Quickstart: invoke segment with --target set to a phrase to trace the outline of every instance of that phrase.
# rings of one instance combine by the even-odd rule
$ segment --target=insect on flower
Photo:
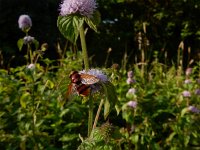
[[[82,96],[88,96],[91,92],[91,86],[99,82],[101,80],[95,76],[90,74],[80,73],[77,71],[72,71],[69,76],[71,80],[71,82],[68,87],[67,96],[67,98],[69,98],[74,95],[76,94]]]

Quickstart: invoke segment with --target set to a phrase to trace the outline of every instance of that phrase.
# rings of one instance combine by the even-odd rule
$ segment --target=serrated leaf
[[[21,38],[17,41],[17,45],[20,51],[21,51],[23,46],[24,42],[23,38]]]
[[[69,15],[65,16],[59,16],[57,21],[57,25],[60,31],[63,35],[64,37],[70,41],[75,44],[79,35],[79,30],[82,25],[83,25],[84,21],[83,17],[75,15]]]
[[[96,33],[97,31],[97,25],[100,23],[101,19],[99,11],[95,11],[92,18],[84,17],[85,22],[89,25],[89,27],[95,31]]]

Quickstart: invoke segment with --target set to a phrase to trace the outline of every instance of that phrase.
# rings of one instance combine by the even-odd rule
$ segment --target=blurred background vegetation
[[[147,60],[151,61],[155,51],[159,52],[157,57],[162,61],[167,60],[168,64],[176,63],[177,50],[182,40],[184,44],[183,48],[184,68],[186,68],[190,59],[199,60],[200,36],[200,0],[162,0],[158,1],[152,0],[98,0],[98,8],[101,14],[101,22],[98,28],[100,32],[96,33],[91,30],[88,30],[87,35],[87,42],[89,53],[93,61],[93,66],[101,66],[106,64],[108,67],[115,63],[121,64],[121,60],[125,57],[128,64],[136,63],[141,61],[141,54],[140,50],[144,48]],[[40,43],[48,43],[48,49],[44,57],[51,59],[56,59],[60,57],[58,51],[58,42],[62,50],[66,45],[66,41],[59,31],[56,24],[60,0],[47,0],[43,1],[39,0],[0,0],[0,39],[1,67],[8,68],[8,64],[14,66],[22,65],[26,62],[23,57],[24,52],[19,52],[16,42],[19,38],[23,37],[21,30],[18,27],[18,19],[21,14],[28,14],[31,18],[33,22],[33,26],[30,32],[31,35],[38,39]],[[70,50],[70,45],[68,42],[67,46],[67,50]],[[141,41],[147,44],[140,45]],[[108,60],[106,63],[106,54]],[[79,49],[79,45],[75,48]]]

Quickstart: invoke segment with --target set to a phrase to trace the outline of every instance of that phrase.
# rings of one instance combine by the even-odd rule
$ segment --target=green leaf
[[[79,35],[79,30],[82,25],[83,25],[84,21],[83,17],[79,16],[72,14],[74,15],[60,16],[59,16],[57,21],[57,25],[60,31],[63,35],[63,36],[74,44],[75,44]]]
[[[139,136],[136,132],[135,134],[132,134],[130,138],[133,144],[134,142],[134,144],[138,143],[139,139]]]
[[[20,51],[21,51],[23,46],[24,42],[23,38],[21,38],[17,41],[17,45]]]
[[[59,140],[60,141],[68,142],[78,138],[78,135],[76,134],[66,134],[62,136]]]
[[[39,47],[39,42],[38,41],[34,39],[33,42],[33,44],[35,45],[36,51]]]
[[[186,148],[190,140],[190,136],[186,135],[188,136],[184,136],[184,144]]]
[[[108,99],[106,99],[104,103],[104,118],[106,119],[110,112],[110,104]]]
[[[20,97],[20,101],[21,107],[26,108],[26,102],[28,98],[29,100],[30,93],[27,92],[25,93]]]
[[[181,117],[182,117],[188,112],[188,108],[187,107],[183,109],[182,109],[181,113]]]
[[[172,132],[166,140],[166,141],[170,143],[176,134],[176,132]]]
[[[75,123],[73,122],[68,124],[64,127],[70,129],[80,127],[81,125],[81,123]]]
[[[104,93],[106,97],[106,99],[104,103],[104,118],[106,119],[109,114],[111,110],[110,108],[113,108],[115,106],[117,113],[118,115],[120,110],[118,104],[119,102],[116,94],[114,85],[110,82],[106,82],[108,83],[102,84],[104,91]]]
[[[95,31],[96,33],[97,31],[97,25],[100,23],[101,19],[99,11],[95,11],[92,18],[84,17],[85,22],[89,25],[89,27]]]

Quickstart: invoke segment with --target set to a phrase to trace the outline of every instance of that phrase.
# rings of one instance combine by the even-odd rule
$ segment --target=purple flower
[[[200,110],[194,106],[189,106],[188,109],[190,112],[196,113],[200,113]]]
[[[60,15],[63,16],[64,16],[77,13],[79,14],[90,18],[97,7],[97,4],[95,0],[63,0],[63,1],[60,5]]]
[[[131,78],[129,78],[126,80],[127,84],[135,83],[135,80]]]
[[[188,91],[183,91],[182,94],[184,97],[191,97],[191,93]]]
[[[192,68],[187,68],[185,74],[186,72],[186,76],[189,76],[192,72]]]
[[[104,83],[109,81],[107,75],[106,75],[100,70],[95,69],[91,69],[89,70],[85,71],[87,70],[79,71],[79,74],[85,74],[92,75],[96,77],[102,82],[104,82]]]
[[[35,38],[31,36],[25,36],[23,40],[24,40],[24,44],[28,44],[33,43],[33,40],[34,42]]]
[[[200,89],[196,89],[195,92],[196,95],[200,95]]]
[[[135,101],[130,101],[127,103],[127,107],[128,106],[132,108],[136,108],[137,104],[137,102]]]
[[[30,64],[25,67],[29,70],[34,70],[35,68],[35,64]]]
[[[198,79],[196,80],[199,85],[200,83],[200,79]]]
[[[136,89],[134,88],[130,88],[127,93],[127,94],[134,95],[136,93]]]
[[[87,71],[86,70],[80,71],[79,70],[79,74],[86,74],[94,76],[98,78],[99,80],[99,82],[93,84],[90,85],[91,91],[91,93],[95,93],[101,90],[102,89],[102,85],[98,83],[100,82],[103,83],[108,83],[109,81],[107,75],[106,75],[100,70],[95,69],[91,69]],[[83,84],[87,84],[83,79],[82,82]]]
[[[130,78],[133,78],[133,71],[128,71],[127,75],[129,79]]]
[[[24,30],[28,29],[32,26],[32,22],[31,18],[27,15],[21,15],[18,20],[18,24],[20,29]]]
[[[189,84],[193,82],[189,79],[187,79],[183,82],[186,84]]]

